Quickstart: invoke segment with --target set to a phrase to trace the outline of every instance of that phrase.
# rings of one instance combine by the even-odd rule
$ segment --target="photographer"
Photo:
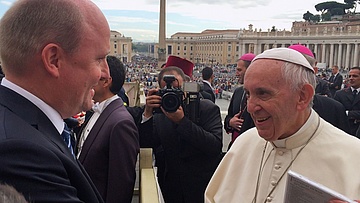
[[[163,98],[161,94],[168,86],[164,80],[165,75],[172,75],[176,79],[170,83],[175,93],[182,86],[185,80],[185,74],[180,68],[173,66],[163,68],[159,75],[159,85],[161,89],[151,89],[146,99],[146,103],[142,122],[139,127],[140,143],[140,147],[151,147],[155,149],[162,147],[164,158],[163,163],[158,165],[158,178],[165,202],[204,202],[204,191],[212,175],[221,159],[222,145],[222,128],[220,108],[209,100],[204,99],[199,101],[198,110],[199,122],[196,123],[190,120],[183,109],[188,107],[182,103],[174,112],[166,112],[161,103]],[[161,113],[152,113],[159,108],[161,109]],[[184,92],[182,96],[184,100],[188,93]]]

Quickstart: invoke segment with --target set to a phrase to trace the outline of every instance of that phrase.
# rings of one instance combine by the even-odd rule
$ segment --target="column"
[[[246,45],[244,42],[242,45],[241,55],[238,56],[241,56],[246,53],[245,47],[246,49]]]
[[[340,68],[341,67],[343,63],[342,62],[342,45],[340,42],[338,49],[338,55],[337,64]]]
[[[257,55],[259,54],[258,49],[258,44],[256,43],[254,43],[254,54]]]
[[[351,44],[347,44],[346,51],[346,55],[345,59],[346,57],[345,66],[344,68],[347,70],[349,70],[350,66],[349,68],[350,64],[350,57],[351,59],[350,52]]]
[[[166,39],[165,41],[166,36],[165,32],[166,28],[165,29],[166,25],[165,23],[166,19],[166,0],[160,0],[160,7],[159,32],[159,38],[158,57],[158,67],[159,69],[161,65],[166,62]]]
[[[242,53],[242,49],[243,45],[240,41],[239,43],[239,50],[237,54],[239,55],[239,57],[243,55]]]
[[[334,44],[331,44],[330,47],[330,56],[329,63],[329,67],[332,67],[334,63]]]
[[[321,59],[321,63],[325,63],[326,62],[325,59],[325,54],[326,48],[325,50],[326,44],[322,44],[321,47],[322,45],[322,50],[321,55],[322,53]]]
[[[320,58],[318,54],[318,45],[319,44],[315,43],[314,48],[315,58],[316,56],[317,61],[319,61],[319,57]]]
[[[358,64],[359,60],[359,49],[358,48],[359,44],[355,43],[354,56],[353,66],[358,66],[359,62]]]
[[[269,44],[264,44],[264,51],[268,50],[269,48]]]

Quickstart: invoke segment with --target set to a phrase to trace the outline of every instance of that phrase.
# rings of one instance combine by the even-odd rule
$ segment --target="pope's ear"
[[[305,109],[309,106],[310,102],[312,102],[314,94],[314,90],[313,86],[309,84],[305,84],[300,91],[300,93],[298,103],[298,109],[301,110]]]
[[[42,50],[42,52],[41,56],[44,66],[45,70],[52,76],[54,77],[58,77],[59,76],[59,72],[60,66],[61,65],[60,61],[63,56],[63,52],[64,53],[61,47],[56,44],[52,43],[49,43],[51,44],[47,44]]]

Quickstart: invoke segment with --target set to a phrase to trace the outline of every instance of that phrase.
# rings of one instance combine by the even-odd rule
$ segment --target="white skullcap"
[[[254,61],[258,59],[273,59],[280,60],[300,65],[314,72],[314,70],[313,68],[306,59],[301,53],[295,50],[287,48],[274,48],[272,49],[266,50],[262,53],[256,56],[253,60]]]

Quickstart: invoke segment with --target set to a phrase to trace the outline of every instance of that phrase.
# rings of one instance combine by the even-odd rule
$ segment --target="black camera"
[[[161,101],[161,105],[163,109],[167,112],[176,112],[176,111],[183,103],[184,92],[180,88],[174,87],[171,86],[172,82],[176,80],[175,76],[173,75],[164,75],[163,79],[166,83],[166,87],[162,89],[159,90],[156,94],[162,97]],[[161,110],[159,109],[155,109],[155,112],[161,112]]]
[[[185,116],[195,123],[199,123],[200,121],[199,106],[201,97],[200,93],[203,89],[202,85],[196,82],[184,82],[183,87],[172,87],[172,82],[176,80],[175,75],[166,75],[162,78],[166,83],[166,87],[159,90],[156,94],[162,97],[161,105],[165,111],[170,112],[175,112],[179,108],[180,104],[183,108]],[[155,108],[153,113],[162,113],[161,108]]]

